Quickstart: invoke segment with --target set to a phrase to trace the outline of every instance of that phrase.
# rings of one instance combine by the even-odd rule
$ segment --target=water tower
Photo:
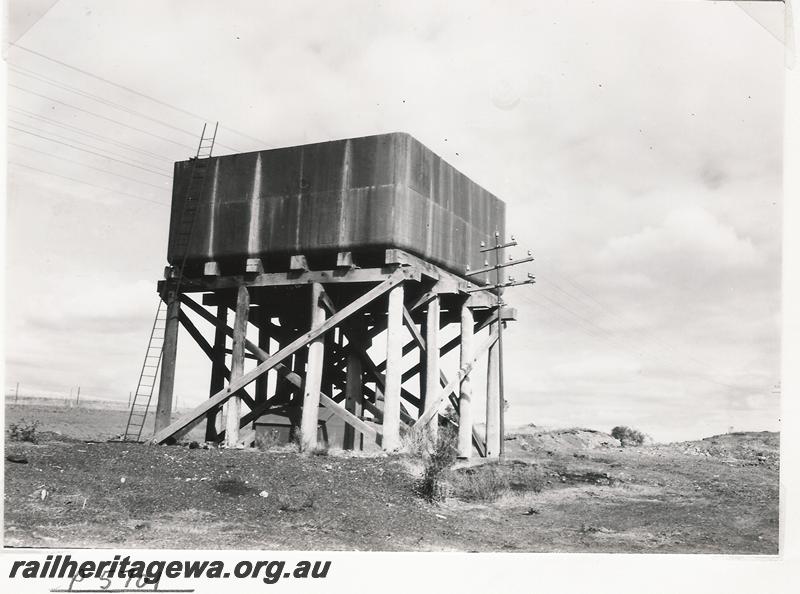
[[[166,311],[153,443],[172,443],[198,422],[206,422],[206,439],[232,447],[252,445],[265,418],[282,420],[299,436],[302,449],[314,449],[334,420],[343,425],[342,435],[326,438],[352,449],[371,442],[390,452],[399,449],[404,432],[421,429],[435,431],[448,402],[457,413],[459,456],[500,454],[502,409],[499,394],[498,325],[514,318],[514,310],[498,305],[496,292],[479,290],[488,283],[501,281],[501,268],[486,269],[481,243],[498,244],[505,234],[505,204],[407,134],[393,133],[216,157],[202,156],[175,164],[167,271],[157,287]],[[208,399],[173,423],[170,418],[180,324],[207,355],[212,369]],[[474,429],[473,391],[486,389],[486,431]],[[472,386],[469,373],[480,364],[488,365],[487,386]],[[456,348],[460,352],[458,368],[444,370],[440,358]],[[190,309],[213,329],[208,338],[186,314]]]

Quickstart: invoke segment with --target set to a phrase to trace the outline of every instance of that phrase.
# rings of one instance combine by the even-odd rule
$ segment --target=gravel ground
[[[5,461],[5,545],[46,547],[225,548],[308,550],[435,550],[480,551],[730,553],[777,554],[778,544],[778,435],[773,433],[742,433],[676,444],[621,448],[589,431],[586,445],[579,440],[580,430],[569,429],[568,439],[519,436],[508,442],[509,461],[501,466],[480,464],[454,470],[452,496],[440,504],[428,503],[417,494],[421,465],[409,456],[353,457],[334,452],[329,455],[302,456],[290,451],[267,452],[98,442],[87,442],[86,434],[113,435],[103,411],[79,411],[78,427],[72,430],[66,411],[41,410],[28,406],[6,408],[6,425],[21,418],[41,420],[37,444],[6,440],[5,454],[26,463]],[[482,490],[463,491],[463,486],[491,485],[500,476],[511,487],[481,497]],[[58,433],[48,431],[58,417]]]

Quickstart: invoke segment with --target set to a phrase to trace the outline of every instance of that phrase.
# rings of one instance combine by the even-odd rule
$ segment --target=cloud
[[[665,274],[672,276],[698,276],[719,271],[744,271],[764,264],[764,257],[749,238],[739,236],[734,228],[724,224],[707,211],[698,207],[689,207],[675,210],[669,213],[661,225],[653,227],[649,226],[634,235],[612,238],[598,255],[598,259],[606,268],[617,267],[624,273],[648,271],[650,275]]]
[[[66,298],[60,293],[51,293],[41,297],[37,313],[30,315],[26,321],[32,327],[40,330],[99,334],[140,333],[152,323],[157,301],[153,282],[140,280],[135,282],[108,286],[98,285],[85,292],[66,293]]]

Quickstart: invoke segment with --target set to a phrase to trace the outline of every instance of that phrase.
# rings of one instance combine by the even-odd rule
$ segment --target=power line
[[[661,360],[657,355],[642,348],[641,343],[638,348],[644,352],[637,352],[629,347],[616,341],[608,331],[589,321],[590,325],[601,332],[599,335],[590,333],[586,328],[579,324],[574,325],[586,333],[590,336],[600,340],[604,340],[622,352],[626,352],[641,357],[649,357],[657,360]],[[731,389],[741,389],[741,386],[736,386],[715,380],[705,375],[699,374],[695,374],[696,378]],[[547,297],[539,293],[538,295],[546,299],[581,320],[587,320],[570,309]],[[538,306],[543,307],[552,313],[557,313],[543,304],[531,298],[527,295],[522,295],[532,303]],[[663,358],[669,358],[676,362],[675,358],[668,355]]]
[[[37,92],[25,88],[14,84],[9,83],[9,87],[15,88],[47,100],[87,114],[97,118],[105,120],[130,129],[143,133],[166,142],[168,142],[184,148],[192,149],[192,147],[132,125],[93,112],[70,104]]]
[[[119,177],[125,179],[149,186],[163,191],[167,189],[162,186],[159,186],[134,178],[123,175],[113,171],[100,168],[84,163],[56,155],[56,154],[40,150],[13,142],[8,142],[9,145],[18,147],[30,151],[34,152],[67,162],[75,164]]]
[[[10,66],[12,71],[56,87],[103,104],[126,112],[140,118],[146,119],[173,130],[193,137],[197,134],[185,130],[169,123],[147,115],[129,108],[121,104],[94,94],[55,80],[27,69],[16,66]]]
[[[78,147],[68,143],[57,140],[13,126],[8,126],[9,129],[18,131],[39,138],[66,146],[70,148],[98,156],[102,158],[121,163],[131,167],[135,167],[142,170],[171,179],[169,175],[126,161],[107,156],[103,154]]]
[[[11,119],[8,121],[12,123],[30,128],[38,132],[47,134],[50,136],[88,147],[92,149],[103,151],[103,154],[113,155],[130,163],[136,163],[145,167],[153,167],[153,163],[144,162],[109,150],[105,147],[99,146],[82,141],[69,136],[65,136],[51,131],[52,130],[44,130],[30,124]]]
[[[54,126],[70,130],[89,137],[94,138],[149,157],[162,161],[173,162],[172,158],[154,153],[140,148],[108,137],[84,130],[78,127],[69,125],[54,119],[50,118],[16,107],[10,106],[9,110],[20,114],[26,117],[42,121]]]
[[[651,348],[658,348],[674,353],[683,358],[705,368],[710,368],[714,366],[693,356],[681,353],[673,346],[661,339],[655,336],[650,336],[646,338],[636,337],[641,349],[642,347],[642,342],[652,342]],[[567,277],[556,273],[551,269],[552,274],[559,277],[574,287],[581,293],[593,301],[600,309],[604,313],[615,319],[622,320],[622,316],[614,312],[592,296],[589,292],[585,290],[576,282],[571,280]],[[547,279],[549,284],[581,305],[586,305],[589,303],[575,296],[556,284],[552,279]]]
[[[210,119],[140,92],[85,70],[56,59],[36,51],[14,43],[12,46],[49,61],[78,72],[95,79],[124,90],[135,95],[145,98],[158,104],[198,119],[205,122]],[[257,142],[262,145],[272,146],[269,143],[229,127],[224,128],[242,137]],[[235,150],[221,144],[219,145],[230,150]]]
[[[13,161],[9,161],[8,163],[16,166],[21,167],[56,177],[83,184],[117,194],[126,196],[143,201],[152,203],[167,208],[171,206],[162,202],[150,199],[137,195],[107,187],[101,186],[82,180],[58,174]]]

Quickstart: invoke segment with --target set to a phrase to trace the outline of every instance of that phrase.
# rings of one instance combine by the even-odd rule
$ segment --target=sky
[[[7,173],[5,299],[6,392],[67,395],[79,386],[86,397],[126,399],[135,386],[156,304],[155,286],[165,264],[172,164],[193,154],[204,120],[220,121],[219,150],[222,154],[404,130],[507,203],[508,228],[524,249],[534,250],[537,283],[508,291],[507,300],[520,314],[505,336],[508,424],[609,429],[617,425],[632,425],[660,441],[696,438],[731,430],[779,430],[780,407],[782,167],[784,47],[774,34],[784,17],[781,3],[681,2],[229,2],[177,1],[153,3],[62,1],[11,3],[7,47]],[[181,336],[176,394],[181,407],[200,402],[208,393],[208,365],[185,334]]]

